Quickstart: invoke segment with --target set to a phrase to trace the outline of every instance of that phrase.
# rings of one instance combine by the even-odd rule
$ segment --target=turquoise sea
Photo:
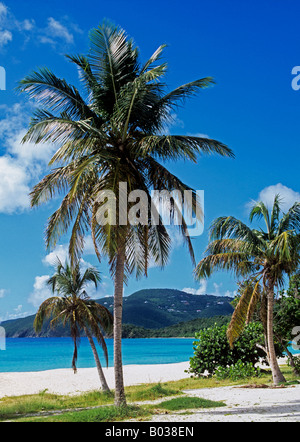
[[[24,338],[20,339],[6,339],[6,351],[0,351],[0,372],[22,372],[41,371],[65,368],[70,368],[73,354],[73,343],[71,338]],[[167,338],[169,339],[160,338],[162,339],[123,339],[123,361],[124,365],[168,364],[188,361],[193,355],[193,345],[194,339]],[[94,358],[87,338],[81,338],[77,364],[78,368],[87,368],[95,366]],[[113,366],[113,339],[106,339],[109,357],[109,366]],[[105,364],[101,348],[97,346],[101,362],[104,366]],[[292,353],[300,353],[296,351],[291,348]]]
[[[73,344],[71,338],[33,338],[12,339],[6,339],[6,351],[0,351],[0,372],[23,372],[40,371],[65,368],[70,368],[73,354]],[[193,354],[193,343],[194,339],[185,339],[173,338],[165,339],[123,339],[123,361],[124,365],[164,364],[188,361]],[[94,367],[95,363],[91,349],[87,338],[82,338],[80,344],[78,355],[78,368],[85,368]],[[109,366],[113,366],[113,339],[107,339],[107,343],[109,358]],[[101,363],[105,366],[102,349],[98,346]]]

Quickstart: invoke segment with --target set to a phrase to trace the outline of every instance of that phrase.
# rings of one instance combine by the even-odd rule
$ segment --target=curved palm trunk
[[[98,354],[92,335],[86,327],[84,327],[84,330],[86,335],[88,339],[93,352],[94,357],[96,364],[97,369],[103,391],[108,392],[110,392],[110,390],[103,372],[102,368]]]
[[[122,354],[122,324],[123,302],[124,269],[125,263],[125,251],[123,249],[118,252],[116,259],[115,287],[114,300],[114,359],[115,381],[115,406],[126,406],[126,401],[123,375]]]
[[[277,385],[283,382],[286,382],[285,378],[281,372],[277,359],[276,354],[274,343],[273,319],[274,303],[274,285],[270,284],[268,288],[267,297],[267,335],[268,343],[267,341],[268,347],[268,358],[272,373],[273,379],[274,384]]]

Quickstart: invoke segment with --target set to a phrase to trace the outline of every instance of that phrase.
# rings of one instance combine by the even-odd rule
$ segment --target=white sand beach
[[[36,394],[47,389],[48,393],[54,393],[63,395],[68,394],[77,394],[88,391],[96,390],[100,388],[100,382],[96,368],[80,368],[75,375],[71,369],[61,369],[38,372],[16,373],[0,373],[0,398],[6,396],[16,396],[21,395]],[[160,365],[128,365],[124,366],[124,380],[125,386],[135,385],[143,383],[152,383],[165,382],[173,380],[179,380],[190,376],[185,371],[189,366],[189,362],[170,364]],[[114,372],[112,366],[108,369],[104,368],[104,373],[110,388],[114,389]]]

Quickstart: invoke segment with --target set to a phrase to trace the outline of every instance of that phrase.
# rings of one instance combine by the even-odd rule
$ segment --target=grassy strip
[[[151,415],[149,410],[141,407],[131,406],[122,407],[118,408],[114,406],[106,406],[101,408],[79,411],[75,411],[46,417],[24,418],[18,419],[18,422],[87,422],[109,422],[120,421],[130,419],[144,418]]]
[[[18,422],[110,422],[134,419],[142,420],[154,414],[159,414],[166,411],[176,411],[192,409],[215,408],[225,406],[224,402],[217,402],[199,398],[197,397],[182,397],[165,401],[157,405],[147,405],[143,407],[129,406],[118,408],[114,406],[105,406],[100,408],[78,411],[69,412],[58,415],[49,416],[45,417],[41,416],[22,418],[18,419]]]
[[[176,411],[192,409],[214,408],[227,406],[224,402],[218,402],[200,398],[198,397],[189,397],[185,396],[187,397],[176,398],[163,402],[157,406],[161,409],[171,411]]]
[[[86,393],[76,396],[63,396],[50,394],[45,391],[35,395],[30,395],[15,397],[6,397],[0,400],[0,421],[18,418],[22,416],[35,414],[41,412],[50,412],[64,410],[80,409],[110,405],[114,403],[114,397],[113,393],[104,393],[100,391],[95,391]],[[180,390],[171,389],[160,384],[147,384],[138,386],[126,387],[126,393],[128,402],[148,401],[159,399],[165,397],[181,394]]]

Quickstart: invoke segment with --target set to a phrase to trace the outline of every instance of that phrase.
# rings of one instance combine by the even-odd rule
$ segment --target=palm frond
[[[46,68],[42,68],[38,71],[33,72],[20,81],[18,88],[19,92],[27,92],[31,98],[39,102],[42,106],[46,105],[48,109],[50,109],[55,112],[67,112],[73,119],[86,119],[93,118],[97,119],[97,116],[84,101],[76,87],[68,83],[63,79],[58,78],[53,72]]]
[[[259,221],[262,218],[264,218],[266,225],[268,234],[270,235],[271,231],[271,227],[269,211],[264,202],[260,201],[259,202],[255,202],[253,203],[249,218],[251,223],[256,217]]]
[[[260,297],[259,285],[259,281],[255,281],[254,287],[253,282],[246,285],[246,287],[233,314],[231,321],[228,327],[227,334],[228,339],[231,347],[232,347],[234,343],[240,336],[244,330],[247,320],[251,315],[250,311],[252,312]]]
[[[251,256],[249,256],[245,253],[239,252],[229,252],[225,253],[221,253],[207,256],[201,260],[194,271],[196,279],[199,280],[210,276],[215,271],[230,271],[234,273],[236,277],[246,277],[254,273],[256,268],[251,259]]]

